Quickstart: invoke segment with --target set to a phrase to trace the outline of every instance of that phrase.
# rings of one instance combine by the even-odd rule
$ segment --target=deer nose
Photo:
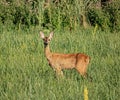
[[[48,45],[48,43],[46,42],[44,42],[44,45]]]

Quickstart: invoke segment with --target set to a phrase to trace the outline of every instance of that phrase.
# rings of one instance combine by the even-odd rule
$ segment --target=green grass
[[[88,69],[88,73],[92,76],[93,80],[92,83],[84,79],[78,74],[76,70],[64,70],[65,79],[56,79],[54,71],[50,68],[44,55],[44,48],[42,40],[39,35],[39,31],[35,30],[27,32],[11,30],[1,30],[0,37],[0,99],[3,100],[84,100],[84,87],[87,87],[88,91],[88,96],[89,100],[118,100],[120,97],[120,66],[119,68],[120,62],[120,33],[113,33],[96,31],[94,34],[91,30],[72,32],[55,32],[54,38],[51,42],[50,47],[52,52],[68,53],[79,52],[87,54],[91,57],[91,61]]]

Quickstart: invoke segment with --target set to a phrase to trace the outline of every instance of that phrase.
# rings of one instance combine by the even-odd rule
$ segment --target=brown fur
[[[89,63],[90,57],[86,55],[81,53],[71,54],[67,54],[53,53],[51,52],[49,47],[49,43],[53,36],[53,32],[52,34],[51,32],[49,37],[45,37],[43,33],[41,31],[40,33],[42,40],[43,38],[45,49],[44,47],[46,57],[48,61],[50,66],[56,71],[56,74],[64,76],[63,75],[62,69],[71,69],[75,68],[83,77],[86,77],[87,73],[87,68]]]

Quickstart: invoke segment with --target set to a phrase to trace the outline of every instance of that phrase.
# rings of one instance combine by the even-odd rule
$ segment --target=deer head
[[[51,40],[53,36],[53,32],[50,33],[49,37],[45,37],[45,36],[43,32],[40,32],[40,35],[43,40],[45,46],[47,46]]]

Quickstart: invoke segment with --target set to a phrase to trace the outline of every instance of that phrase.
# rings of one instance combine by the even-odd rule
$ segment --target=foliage
[[[25,25],[29,27],[31,25],[35,25],[39,24],[38,17],[37,19],[38,13],[37,11],[38,7],[38,1],[36,0],[31,0],[33,1],[29,0],[19,0],[21,1],[17,0],[5,0],[7,1],[2,0],[0,3],[0,9],[1,7],[0,14],[1,21],[3,24],[8,23],[9,23],[9,21],[15,25],[19,26],[21,24]]]
[[[119,8],[120,2],[118,1],[114,1],[110,3],[104,2],[103,3],[102,8],[97,9],[93,7],[91,7],[88,11],[88,17],[90,21],[91,25],[95,26],[97,23],[99,27],[103,30],[110,29],[108,30],[115,31],[115,30],[119,31],[120,29],[119,25],[120,21],[120,6]]]
[[[88,13],[88,17],[91,24],[91,25],[95,26],[97,24],[102,30],[106,30],[104,29],[109,30],[109,25],[110,23],[108,15],[105,14],[105,13],[98,9],[89,9]]]
[[[110,17],[108,17],[110,22],[109,25],[109,26],[112,31],[116,30],[120,31],[120,8],[119,4],[120,6],[120,1],[119,0],[117,1],[112,3],[108,5],[107,4],[105,8],[104,6],[104,10],[105,14],[106,14]]]
[[[0,23],[6,26],[9,25],[14,26],[19,28],[19,29],[23,27],[38,26],[42,28],[45,28],[53,30],[53,29],[57,29],[59,30],[64,29],[71,30],[75,30],[78,28],[83,26],[83,27],[94,26],[97,24],[99,25],[97,26],[103,30],[107,30],[108,29],[112,31],[119,31],[120,29],[120,25],[119,27],[120,21],[120,9],[119,4],[120,6],[120,2],[119,0],[115,0],[111,2],[108,0],[110,2],[105,1],[105,2],[98,0],[53,0],[8,0],[1,0],[0,3]]]

